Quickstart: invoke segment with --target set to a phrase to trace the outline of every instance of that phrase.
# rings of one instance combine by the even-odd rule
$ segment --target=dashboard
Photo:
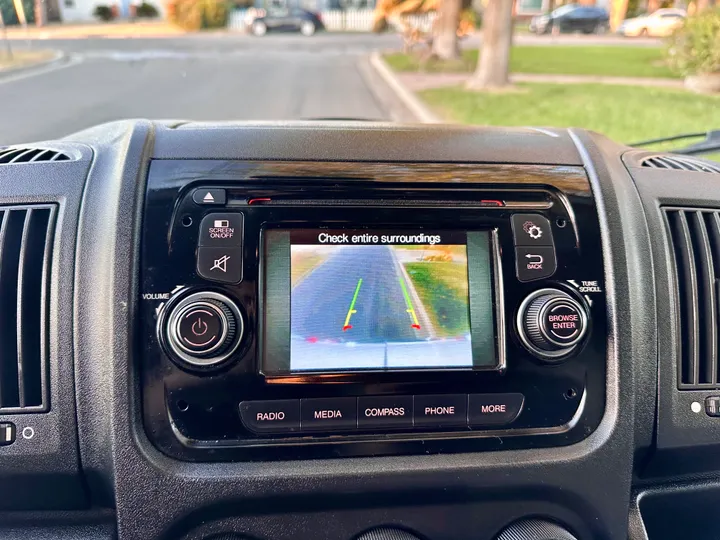
[[[711,508],[720,488],[720,378],[717,318],[720,263],[720,169],[704,160],[635,150],[584,130],[407,126],[361,122],[209,123],[134,120],[101,125],[57,140],[0,148],[0,537],[31,539],[477,539],[488,540],[713,538],[719,531]]]

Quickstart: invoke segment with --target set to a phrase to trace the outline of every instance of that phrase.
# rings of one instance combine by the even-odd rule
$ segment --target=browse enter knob
[[[542,289],[531,294],[522,304],[518,314],[518,329],[521,340],[526,347],[539,358],[549,361],[557,360],[571,353],[582,341],[587,331],[588,323],[588,315],[585,307],[577,300],[565,292],[555,289]]]

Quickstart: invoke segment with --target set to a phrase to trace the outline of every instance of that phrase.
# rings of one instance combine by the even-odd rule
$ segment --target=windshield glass
[[[577,6],[573,4],[563,6],[557,9],[552,12],[552,16],[557,17],[564,15],[574,10]]]
[[[717,81],[720,65],[717,40],[703,40],[692,24],[712,31],[720,17],[720,7],[698,7],[688,22],[670,18],[646,26],[622,25],[622,21],[637,14],[637,6],[598,0],[585,9],[553,0],[0,0],[0,145],[53,139],[105,122],[128,118],[212,121],[346,119],[509,126],[576,127],[598,131],[619,142],[628,143],[720,128],[720,95]],[[536,17],[542,13],[567,14],[575,9],[578,13],[560,20]]]

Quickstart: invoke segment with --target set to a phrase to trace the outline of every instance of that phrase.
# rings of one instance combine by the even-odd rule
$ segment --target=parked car
[[[609,14],[605,9],[596,7],[573,4],[569,4],[556,9],[548,14],[540,15],[532,18],[529,27],[530,31],[537,34],[581,32],[586,33],[606,33],[609,27]]]
[[[626,19],[618,29],[618,33],[630,37],[646,36],[659,37],[669,36],[675,29],[682,25],[687,15],[683,9],[668,8],[666,9],[660,9],[651,14],[645,14],[634,18]]]
[[[323,30],[324,26],[320,14],[298,8],[276,7],[272,7],[266,10],[256,10],[254,16],[245,21],[251,33],[256,36],[263,36],[269,31],[284,31],[288,32],[297,31],[306,36],[312,36],[318,31]]]

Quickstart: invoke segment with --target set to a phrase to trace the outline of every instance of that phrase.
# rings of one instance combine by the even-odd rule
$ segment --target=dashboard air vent
[[[48,316],[49,276],[55,216],[55,207],[51,205],[0,207],[0,413],[43,412],[47,407],[46,391],[48,346]]]
[[[688,209],[666,208],[665,213],[670,233],[671,246],[674,257],[675,278],[679,303],[678,316],[680,364],[678,368],[679,389],[697,389],[720,388],[720,364],[718,360],[718,309],[720,298],[720,211],[705,209]]]
[[[720,174],[720,165],[715,165],[706,161],[696,159],[688,157],[672,155],[665,155],[661,156],[654,156],[644,159],[641,164],[643,167],[647,167],[659,169],[667,169],[691,171]]]
[[[68,161],[72,159],[66,154],[55,150],[39,148],[5,148],[0,150],[0,164],[24,163],[35,162]]]

